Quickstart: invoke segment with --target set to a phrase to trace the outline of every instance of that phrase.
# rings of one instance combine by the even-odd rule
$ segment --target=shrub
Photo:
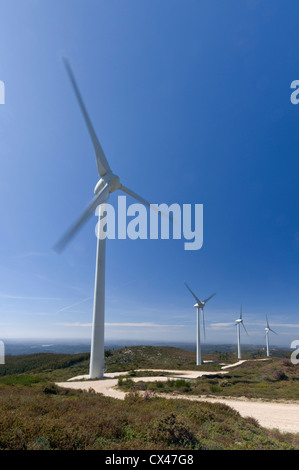
[[[273,374],[273,379],[277,381],[279,381],[288,380],[288,376],[282,371],[278,371]]]
[[[29,444],[28,449],[31,450],[50,450],[51,448],[50,443],[48,438],[44,437],[37,437],[33,442]]]
[[[291,361],[290,359],[283,359],[282,362],[283,365],[287,367],[293,367],[294,365]]]
[[[213,393],[217,393],[221,392],[221,388],[217,385],[212,385],[214,384],[210,385],[210,391]]]
[[[252,417],[247,417],[246,419],[248,423],[250,423],[253,427],[258,428],[259,428],[259,424],[257,420],[258,419],[256,419]]]
[[[190,383],[183,379],[177,379],[179,380],[175,380],[174,386],[177,388],[183,388],[187,387],[188,388],[190,387]]]
[[[232,384],[232,383],[225,379],[223,379],[223,380],[219,382],[219,384],[221,387],[225,387],[233,385]]]
[[[157,383],[156,381],[156,387],[161,389],[164,388],[164,383],[162,381],[158,381]]]
[[[129,374],[130,377],[136,377],[137,374],[135,370],[131,370]]]
[[[188,443],[191,447],[195,445],[196,441],[195,437],[190,428],[188,423],[180,417],[173,413],[171,413],[166,416],[154,421],[151,427],[149,432],[152,439],[157,442],[162,441],[166,442],[169,445],[173,444],[177,445],[184,444],[186,445]]]
[[[262,378],[263,381],[269,382],[271,380],[269,376],[268,375],[264,375]]]
[[[43,389],[43,393],[47,394],[46,395],[50,394],[54,394],[55,395],[59,394],[59,390],[57,386],[54,384],[50,384]]]
[[[13,385],[30,386],[37,383],[44,381],[41,377],[28,375],[13,375],[15,376],[10,376],[4,377],[0,379],[0,383],[7,385]]]

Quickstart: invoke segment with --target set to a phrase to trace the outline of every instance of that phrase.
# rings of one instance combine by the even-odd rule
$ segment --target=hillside
[[[189,395],[197,395],[201,396],[206,395],[229,397],[261,398],[265,400],[299,400],[299,369],[297,365],[292,364],[289,359],[269,358],[270,359],[260,361],[250,360],[226,371],[226,374],[217,374],[217,368],[215,364],[203,366],[200,369],[208,371],[212,369],[216,371],[214,375],[208,375],[195,379],[186,381],[182,380],[169,380],[166,382],[145,382],[141,380],[133,383],[129,376],[136,376],[135,372],[130,373],[128,378],[120,379],[120,387],[124,390],[131,391],[146,390],[157,391],[161,393],[174,394],[183,392]]]
[[[88,354],[69,355],[65,354],[38,354],[22,356],[8,356],[6,365],[0,367],[0,450],[9,449],[67,450],[72,449],[183,449],[187,450],[230,449],[299,449],[299,437],[291,434],[283,434],[263,428],[252,418],[243,418],[236,411],[225,405],[189,402],[183,399],[169,400],[149,394],[143,397],[131,392],[125,400],[117,400],[93,393],[60,388],[54,385],[54,381],[68,378],[88,371]],[[131,347],[105,353],[109,370],[130,370],[146,367],[159,368],[193,368],[194,353],[175,348]],[[217,361],[217,354],[205,358]],[[209,368],[212,364],[205,364],[202,368]],[[245,370],[245,365],[238,370]]]

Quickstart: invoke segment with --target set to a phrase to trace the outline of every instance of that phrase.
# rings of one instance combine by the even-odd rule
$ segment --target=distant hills
[[[44,340],[17,340],[12,339],[8,340],[4,340],[5,346],[5,355],[23,355],[39,353],[72,354],[78,354],[88,352],[90,352],[90,342],[79,340],[59,340],[55,339],[51,340],[48,339]],[[168,346],[182,349],[188,351],[195,351],[196,348],[195,343],[182,343],[176,342],[172,343],[154,342],[139,342],[135,341],[115,342],[109,341],[105,343],[105,349],[112,350],[120,349],[125,347],[142,345],[157,346]],[[236,344],[203,344],[202,349],[203,353],[210,354],[216,351],[227,353],[232,353],[236,351]],[[261,351],[265,349],[265,345],[242,345],[242,349],[245,351]],[[285,348],[272,346],[271,350],[275,356],[275,349],[281,354],[282,350],[290,354],[290,350]]]

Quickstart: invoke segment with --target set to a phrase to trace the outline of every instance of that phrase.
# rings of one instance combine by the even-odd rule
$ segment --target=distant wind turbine
[[[77,231],[95,211],[100,204],[104,213],[107,199],[111,193],[117,190],[121,190],[152,209],[162,212],[131,190],[121,184],[119,177],[114,174],[111,169],[92,125],[70,66],[67,60],[63,59],[67,72],[85,120],[94,148],[98,173],[100,178],[94,189],[95,196],[80,217],[70,228],[55,246],[56,251],[61,252],[72,238]],[[105,267],[105,237],[100,237],[100,232],[97,241],[97,249],[95,279],[93,318],[92,331],[91,350],[89,378],[103,378],[104,374],[104,331]],[[100,229],[100,222],[97,227]]]
[[[248,333],[243,322],[242,313],[242,305],[241,303],[240,313],[240,317],[234,322],[236,322],[235,324],[237,327],[237,333],[238,351],[238,359],[241,359],[241,352],[240,335],[240,325],[242,324],[243,327],[247,335],[248,335]]]
[[[266,314],[266,321],[267,325],[265,329],[266,333],[265,336],[266,340],[267,356],[268,357],[270,356],[269,343],[269,333],[270,331],[277,335],[277,333],[273,330],[270,328],[267,316]]]
[[[202,301],[197,297],[185,281],[185,285],[195,299],[197,303],[193,306],[197,309],[197,317],[196,338],[196,362],[197,366],[202,364],[201,351],[200,329],[200,309],[202,312],[203,330],[204,334],[204,338],[206,337],[205,328],[204,308],[206,303],[213,297],[217,294],[213,293],[210,297]]]

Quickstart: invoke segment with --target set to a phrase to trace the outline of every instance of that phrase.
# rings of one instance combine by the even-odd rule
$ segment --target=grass
[[[170,379],[156,382],[135,382],[131,379],[140,375],[137,368],[174,369],[194,369],[194,353],[173,348],[159,348],[138,346],[106,353],[107,371],[130,371],[128,378],[119,376],[119,386],[130,393],[124,401],[105,397],[99,394],[59,388],[53,382],[88,373],[89,354],[70,355],[66,354],[38,354],[23,356],[8,356],[6,365],[0,367],[0,450],[16,449],[51,450],[103,449],[108,450],[129,449],[201,450],[222,449],[299,449],[299,435],[283,434],[260,427],[254,419],[243,418],[234,410],[224,405],[189,401],[180,399],[170,400],[155,396],[151,391],[182,394],[207,394],[272,398],[298,399],[298,368],[285,359],[273,358],[265,362],[248,362],[228,371],[224,376],[219,374],[204,377],[199,380]],[[215,370],[217,364],[206,364],[197,370]],[[218,352],[205,358],[224,361]],[[225,362],[236,362],[235,356],[227,354]],[[139,395],[138,390],[145,390],[144,398]],[[147,372],[156,375],[160,372]]]
[[[249,398],[261,398],[267,400],[299,400],[299,367],[293,364],[287,359],[270,358],[269,361],[249,361],[229,370],[228,374],[217,374],[204,376],[198,379],[185,381],[185,389],[177,387],[177,381],[173,380],[169,380],[166,382],[135,382],[127,383],[124,381],[118,385],[126,391],[149,390],[167,393],[180,392],[196,395],[209,395],[237,397],[243,396]]]
[[[5,377],[14,374],[20,374],[24,373],[37,374],[46,379],[50,377],[54,380],[64,380],[73,376],[69,374],[80,375],[88,372],[89,357],[89,353],[81,354],[64,354],[43,353],[24,355],[13,356],[9,355],[5,356],[5,364],[0,366],[0,382],[2,377]]]
[[[218,364],[207,364],[200,366],[195,366],[195,353],[177,348],[169,347],[135,346],[111,351],[109,350],[105,351],[105,360],[107,368],[107,372],[121,372],[147,368],[157,369],[216,370],[221,368]],[[45,379],[56,381],[65,381],[72,377],[82,375],[88,374],[89,370],[89,353],[81,354],[64,354],[41,353],[36,354],[13,356],[6,356],[6,364],[0,366],[0,378],[8,375],[26,373],[28,372],[37,374]],[[235,355],[216,353],[211,355],[203,355],[203,359],[226,359],[233,362],[237,360]]]
[[[255,420],[242,418],[237,412],[224,405],[217,404],[188,402],[184,400],[166,400],[162,398],[143,398],[135,394],[129,394],[124,401],[116,400],[92,393],[61,389],[50,383],[44,384],[36,383],[29,386],[0,384],[0,450],[70,450],[169,449],[201,450],[224,449],[299,449],[299,439],[295,436],[267,430],[259,426]]]
[[[147,368],[162,370],[161,369],[211,370],[220,369],[219,364],[206,364],[202,366],[195,366],[195,353],[191,351],[187,351],[173,347],[135,346],[112,351],[110,357],[106,357],[107,371],[110,372],[133,370]],[[213,355],[203,355],[203,360],[220,358],[219,357],[218,353]]]
[[[33,384],[39,383],[41,382],[45,382],[45,378],[39,377],[35,375],[28,375],[22,374],[24,375],[14,375],[0,378],[0,385],[9,385],[14,386],[12,385],[26,386],[30,386]]]
[[[153,392],[153,391],[162,392],[162,391],[166,393],[178,391],[181,392],[189,392],[191,388],[190,382],[188,380],[180,379],[173,380],[169,379],[166,382],[164,381],[146,382],[142,380],[135,382],[130,377],[122,378],[121,376],[118,380],[118,385],[120,389],[126,392],[134,392],[145,391],[147,390]]]

